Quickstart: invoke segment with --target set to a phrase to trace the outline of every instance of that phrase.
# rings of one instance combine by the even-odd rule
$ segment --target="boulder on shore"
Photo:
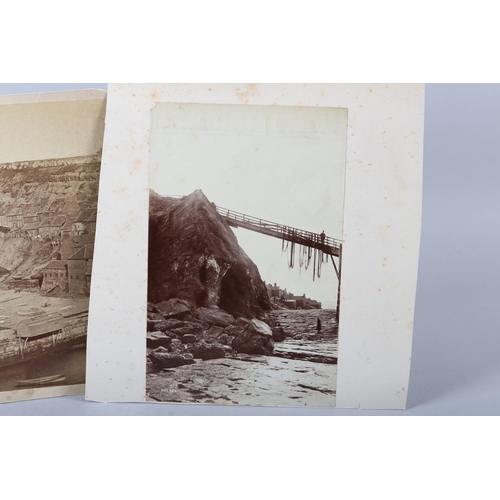
[[[197,319],[212,326],[215,326],[224,328],[236,322],[235,321],[234,317],[230,314],[220,309],[212,309],[201,307],[195,311],[194,316]]]
[[[236,351],[241,353],[271,355],[274,349],[273,333],[270,327],[265,323],[259,320],[254,319],[249,322],[249,324],[238,333],[233,340],[231,347]]]
[[[158,325],[158,329],[162,331],[171,330],[185,326],[188,324],[184,321],[176,319],[168,319],[166,320],[162,320]]]
[[[150,320],[162,321],[164,319],[162,315],[158,313],[152,312],[148,312],[147,315],[147,319]]]
[[[229,345],[232,343],[232,339],[227,333],[223,333],[217,337],[218,342],[224,345]]]
[[[192,334],[186,334],[182,336],[181,341],[184,344],[190,344],[195,343],[197,342],[197,338],[196,335]]]
[[[226,348],[222,345],[218,343],[208,343],[204,341],[194,344],[190,344],[188,347],[189,352],[194,356],[194,358],[205,360],[213,359],[224,358],[226,353]]]
[[[152,320],[148,319],[147,322],[147,331],[150,332],[158,331],[160,330],[160,326],[162,322],[162,320]]]
[[[243,326],[230,325],[230,326],[225,328],[224,331],[227,334],[232,337],[239,335],[246,327],[248,323]]]
[[[184,345],[181,340],[177,338],[173,338],[171,343],[169,347],[169,351],[172,353],[184,353],[185,349]]]
[[[160,369],[167,368],[171,368],[194,363],[195,362],[192,354],[188,353],[170,353],[162,351],[152,351],[148,356],[152,363],[155,368]]]
[[[164,347],[168,348],[173,340],[168,336],[163,333],[158,331],[159,332],[148,332],[146,337],[147,343],[147,347],[152,348]]]
[[[250,321],[249,319],[241,317],[238,317],[236,320],[235,325],[237,326],[241,326],[246,327]]]
[[[160,302],[161,303],[156,304],[156,308],[160,314],[162,314],[165,319],[175,318],[176,319],[182,319],[186,315],[191,313],[190,306],[188,302],[184,300],[176,298],[172,298],[172,299]]]
[[[200,335],[202,334],[204,330],[202,325],[198,323],[187,323],[186,325],[178,328],[172,328],[170,329],[172,332],[180,337],[190,334],[193,335]]]

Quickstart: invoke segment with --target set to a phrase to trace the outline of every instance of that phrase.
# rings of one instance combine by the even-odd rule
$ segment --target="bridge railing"
[[[329,246],[338,251],[343,241],[330,237],[326,236],[322,240],[320,234],[311,232],[272,222],[264,219],[251,216],[218,206],[216,208],[220,215],[238,223],[238,222],[271,231],[283,237],[293,238],[296,240],[304,240],[305,245],[312,243]],[[167,197],[174,198],[183,198],[186,196],[180,195],[167,195]]]
[[[311,242],[329,246],[339,250],[342,242],[340,240],[326,236],[322,239],[320,234],[311,232],[276,223],[263,219],[251,216],[221,207],[216,207],[218,212],[220,215],[236,222],[238,222],[269,230],[284,236],[292,237],[298,239],[303,239],[305,244]]]

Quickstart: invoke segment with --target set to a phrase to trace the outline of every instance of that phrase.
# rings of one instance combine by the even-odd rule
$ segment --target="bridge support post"
[[[339,258],[338,279],[338,286],[337,301],[336,316],[337,326],[339,322],[340,312],[340,306],[341,284],[342,262],[342,248],[343,246],[344,245],[340,244],[339,253]]]

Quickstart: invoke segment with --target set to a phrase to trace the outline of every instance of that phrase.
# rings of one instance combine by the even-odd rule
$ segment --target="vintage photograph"
[[[101,157],[99,152],[90,156],[12,162],[0,164],[0,392],[80,384],[85,383],[85,352],[91,276],[97,212],[97,199]]]
[[[146,353],[147,359],[146,392],[149,401],[187,403],[335,407],[340,294],[347,129],[347,110],[342,108],[157,103],[151,114],[147,337]]]

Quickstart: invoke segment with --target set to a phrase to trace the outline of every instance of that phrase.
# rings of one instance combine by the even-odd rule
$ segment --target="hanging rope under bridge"
[[[303,267],[307,270],[313,261],[313,280],[320,277],[322,264],[327,263],[329,256],[340,283],[340,272],[342,248],[342,241],[325,235],[299,229],[252,216],[221,207],[216,206],[216,210],[229,226],[236,228],[243,228],[277,238],[282,240],[282,252],[289,252],[288,264],[291,269],[295,266],[296,245],[299,245],[299,268]],[[185,196],[175,195],[166,195],[168,197],[181,199]],[[335,262],[334,257],[339,257],[339,267]]]
[[[341,257],[341,252],[342,242],[334,238],[328,237],[323,233],[319,234],[287,226],[251,216],[220,207],[216,207],[217,211],[226,222],[231,226],[236,228],[240,227],[271,236],[282,240],[282,252],[289,252],[288,264],[291,269],[295,266],[296,246],[299,245],[299,268],[303,267],[307,270],[310,266],[312,259],[313,265],[313,280],[320,277],[322,264],[328,262],[328,257],[330,257],[338,278],[339,278],[339,270],[333,257]]]

